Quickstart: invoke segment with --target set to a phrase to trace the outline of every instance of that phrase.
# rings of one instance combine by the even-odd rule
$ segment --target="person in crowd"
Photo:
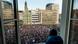
[[[46,44],[63,44],[63,41],[61,37],[57,35],[57,30],[55,29],[54,29],[50,30],[50,32],[48,38],[46,42]]]

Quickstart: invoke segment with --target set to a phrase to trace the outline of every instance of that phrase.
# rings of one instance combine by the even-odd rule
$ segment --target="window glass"
[[[77,3],[78,5],[78,0],[74,0],[73,5],[73,11],[72,18],[77,19],[78,19],[78,7]]]
[[[2,28],[4,35],[4,40],[6,44],[16,44],[16,34],[15,27],[16,29],[15,25],[14,12],[13,0],[2,0],[2,10],[3,14],[2,17],[3,21],[2,19],[3,25],[3,30]]]
[[[16,35],[15,26],[15,22],[8,22],[10,23],[5,23],[4,26],[5,38],[6,44],[16,44]]]
[[[14,19],[14,13],[13,4],[13,0],[3,0],[2,3],[2,5],[3,17],[4,20],[9,20]]]
[[[38,43],[36,44],[41,43],[39,44],[44,43],[45,43],[49,34],[50,29],[55,28],[59,31],[57,32],[61,31],[58,29],[60,28],[59,23],[60,25],[60,21],[59,21],[61,17],[60,18],[61,14],[62,2],[62,0],[18,0],[18,6],[19,20],[19,26],[20,30],[19,28],[20,32],[19,31],[20,36],[21,44],[29,44]]]
[[[69,42],[71,44],[78,44],[78,0],[74,0],[73,2],[73,6],[72,10],[73,8],[71,18],[72,18],[70,24],[71,22],[70,29],[70,35],[69,39],[70,37]]]
[[[69,39],[70,43],[71,44],[78,44],[78,20],[75,20],[71,21],[71,26],[70,30],[71,28],[70,35],[70,41]]]

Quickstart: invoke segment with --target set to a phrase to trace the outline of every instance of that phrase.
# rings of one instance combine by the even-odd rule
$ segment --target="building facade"
[[[51,3],[50,3],[46,5],[46,9],[42,10],[44,9],[39,9],[31,10],[29,11],[27,7],[27,3],[25,1],[25,11],[23,16],[23,20],[24,24],[37,24],[50,25],[54,25],[59,24],[59,6],[57,4]]]
[[[24,12],[22,11],[18,11],[19,19],[19,20],[23,20],[23,18]]]
[[[46,9],[45,10],[41,10],[42,18],[42,24],[48,25],[52,25],[59,24],[59,6],[56,4],[50,3],[46,5]]]
[[[32,24],[41,24],[41,15],[39,9],[35,9],[37,10],[31,10],[32,22]]]
[[[31,14],[30,16],[31,11],[29,11],[27,6],[27,2],[25,2],[25,8],[23,18],[23,25],[26,25],[31,24]]]
[[[13,9],[12,5],[13,4],[7,1],[3,1],[2,4],[3,14],[3,18],[4,20],[8,19],[9,20],[10,19],[14,19]]]

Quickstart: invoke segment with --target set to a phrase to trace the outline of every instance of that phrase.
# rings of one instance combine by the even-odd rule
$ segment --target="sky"
[[[36,8],[45,9],[46,4],[50,3],[54,3],[59,5],[59,13],[61,13],[62,9],[62,0],[22,0],[18,0],[18,10],[24,10],[25,1],[27,2],[28,9],[35,9]],[[74,9],[78,9],[78,0],[74,0]],[[13,0],[8,0],[11,2]]]
[[[75,0],[74,3],[74,9],[78,9],[78,0]]]
[[[45,9],[46,5],[46,4],[50,3],[54,3],[59,5],[59,10],[61,13],[62,7],[62,0],[23,0],[18,0],[18,4],[19,10],[24,10],[24,5],[25,1],[27,2],[27,5],[29,10],[32,9],[38,8],[43,9]]]

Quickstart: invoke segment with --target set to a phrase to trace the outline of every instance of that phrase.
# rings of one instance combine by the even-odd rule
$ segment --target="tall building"
[[[41,15],[39,9],[35,9],[37,10],[31,10],[32,20],[32,24],[41,24]]]
[[[28,11],[27,2],[25,2],[25,10],[24,8],[25,12],[24,10],[23,20],[24,24],[23,22],[24,25],[31,24],[31,18],[30,11]]]
[[[12,3],[8,1],[2,1],[2,5],[3,17],[4,21],[6,21],[4,25],[5,27],[8,26],[14,26],[14,22],[6,23],[8,19],[9,20],[13,20],[14,18],[14,11]]]
[[[2,3],[3,15],[3,19],[14,19],[13,9],[12,5],[13,4],[7,1],[3,1]]]
[[[59,13],[58,9],[59,11],[59,6],[56,4],[50,3],[46,5],[46,9],[45,10],[41,10],[42,18],[42,24],[48,25],[52,25],[59,24]]]
[[[46,10],[58,11],[59,7],[59,5],[57,4],[52,3],[48,3],[46,6]]]
[[[52,10],[52,7],[53,3],[48,3],[46,6],[46,10]]]

